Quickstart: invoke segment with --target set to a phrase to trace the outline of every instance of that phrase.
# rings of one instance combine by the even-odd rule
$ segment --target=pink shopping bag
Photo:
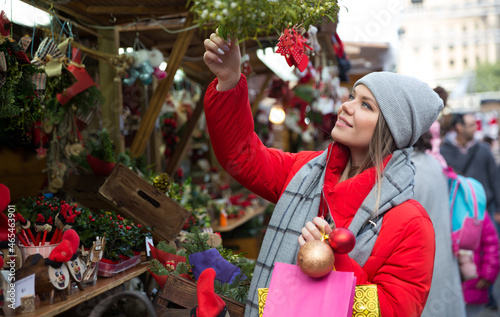
[[[293,316],[310,317],[352,317],[352,312],[356,279],[353,272],[345,272],[333,271],[321,278],[312,278],[304,274],[297,265],[288,264],[276,262],[272,276],[263,314],[263,317],[288,317]]]

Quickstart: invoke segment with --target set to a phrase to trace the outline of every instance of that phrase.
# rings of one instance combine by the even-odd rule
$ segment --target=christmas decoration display
[[[50,304],[54,303],[54,296],[57,291],[60,295],[62,300],[67,300],[64,292],[71,283],[70,280],[71,276],[66,263],[76,259],[77,249],[79,241],[78,235],[73,231],[69,231],[63,238],[59,244],[50,252],[48,258],[44,258],[39,254],[30,255],[27,259],[26,265],[16,271],[16,278],[23,278],[35,274],[35,295],[43,295],[50,292],[50,296],[49,300]]]
[[[222,317],[226,316],[227,310],[226,305],[222,299],[215,293],[214,288],[214,281],[216,277],[216,271],[212,268],[206,268],[200,275],[197,284],[197,292],[198,306],[192,309],[190,315],[196,317]]]
[[[291,29],[285,29],[279,40],[278,46],[278,50],[275,51],[283,56],[284,56],[289,66],[295,66],[302,72],[305,70],[309,63],[309,59],[305,52],[304,46],[311,50],[313,49],[306,44],[307,40],[293,28]]]
[[[57,95],[57,99],[59,103],[63,106],[71,100],[75,96],[91,87],[96,85],[87,72],[84,67],[81,63],[81,52],[77,48],[73,47],[73,55],[71,63],[66,68],[73,76],[77,81],[62,93]]]
[[[162,132],[162,136],[165,143],[165,147],[164,154],[165,158],[168,158],[172,156],[179,141],[177,130],[178,125],[177,124],[175,113],[169,113],[169,116],[162,120],[163,123],[161,127]]]
[[[10,32],[10,23],[4,11],[0,11],[0,105],[0,142],[10,145],[29,144],[30,140],[29,130],[34,123],[39,120],[42,116],[43,107],[35,86],[32,78],[41,72],[36,66],[31,65],[29,60],[24,52],[32,40],[28,37],[22,37],[17,44],[11,37]]]
[[[123,83],[127,86],[131,86],[135,83],[137,79],[141,80],[144,85],[148,85],[152,83],[152,77],[155,72],[155,70],[151,64],[150,60],[150,56],[152,56],[156,66],[158,52],[152,54],[144,48],[133,51],[135,52],[132,55],[134,61],[129,71],[129,76],[123,79]]]
[[[241,58],[241,73],[248,77],[252,72],[253,71],[250,62],[250,58],[248,54],[243,54]]]
[[[173,274],[179,274],[185,277],[188,276],[194,280],[195,274],[191,271],[193,264],[190,260],[192,255],[197,254],[198,259],[203,259],[204,268],[212,267],[206,263],[212,263],[216,264],[219,260],[227,266],[232,268],[231,272],[238,268],[240,273],[234,276],[229,273],[229,279],[230,283],[224,283],[216,279],[214,287],[217,294],[229,297],[243,303],[246,302],[255,263],[247,259],[241,254],[235,254],[229,249],[225,249],[220,243],[213,247],[211,245],[211,237],[215,234],[203,233],[196,227],[192,227],[190,232],[186,236],[180,250],[175,247],[164,242],[160,242],[157,246],[158,250],[163,251],[170,254],[152,259],[149,269],[152,273],[156,275],[157,280],[161,283],[161,277]],[[169,268],[167,263],[173,259],[172,255],[183,256],[186,260],[185,264],[183,261],[175,262],[174,268]],[[197,277],[201,276],[203,269],[196,274]]]
[[[82,284],[92,283],[94,286],[96,281],[97,275],[97,270],[98,264],[102,258],[105,245],[105,234],[101,237],[97,236],[95,242],[94,240],[90,250],[86,250],[83,246],[81,248],[82,260],[86,269],[83,274],[82,280]]]
[[[349,229],[343,228],[335,228],[328,236],[321,227],[322,239],[310,241],[301,246],[297,255],[297,264],[305,275],[317,278],[327,275],[334,267],[334,262],[335,260],[334,253],[345,254],[351,251],[355,245],[355,236]]]
[[[105,233],[106,240],[101,261],[103,263],[117,265],[133,258],[135,262],[139,257],[140,251],[144,249],[146,237],[151,237],[151,228],[142,225],[125,218],[113,211],[101,211],[97,213],[93,213],[86,209],[75,222],[74,229],[79,235],[83,245],[89,247],[93,245],[98,237],[102,237]],[[112,272],[105,276],[110,276],[118,272]],[[119,268],[124,269],[123,265]]]
[[[149,61],[154,70],[153,75],[159,80],[160,80],[164,79],[167,75],[167,73],[159,68],[160,66],[164,61],[164,56],[162,52],[157,49],[153,49],[148,52],[149,56]]]
[[[282,0],[273,1],[261,0],[250,1],[244,0],[219,0],[215,1],[201,0],[190,0],[187,4],[191,4],[190,11],[196,13],[198,18],[197,22],[200,27],[210,24],[210,28],[218,28],[219,35],[223,38],[228,38],[234,35],[241,41],[249,39],[257,39],[257,35],[273,33],[279,34],[285,29],[292,27],[302,27],[307,30],[310,25],[321,23],[326,20],[330,20],[334,22],[339,8],[336,1],[327,2],[316,0],[307,0],[299,2],[293,2]]]
[[[70,242],[73,252],[72,256],[70,260],[64,263],[70,274],[71,279],[75,282],[80,290],[81,291],[83,290],[83,286],[81,282],[82,282],[83,274],[86,270],[85,264],[79,257],[78,249],[80,244],[80,239],[76,231],[72,229],[67,229],[64,233],[62,237],[62,241],[66,240]]]

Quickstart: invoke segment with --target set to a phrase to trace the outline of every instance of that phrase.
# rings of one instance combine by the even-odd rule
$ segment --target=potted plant
[[[99,264],[99,275],[104,276],[111,276],[140,262],[140,252],[144,249],[146,237],[151,237],[151,229],[140,224],[136,224],[131,220],[118,215],[113,211],[103,211],[96,213],[88,213],[84,215],[88,221],[77,224],[76,228],[82,232],[80,236],[83,243],[88,247],[97,237],[101,237],[105,234],[105,243],[103,257]]]
[[[90,169],[95,175],[104,176],[108,176],[111,172],[117,163],[122,163],[126,166],[131,166],[130,157],[124,153],[115,154],[114,144],[111,139],[108,131],[104,128],[98,132],[95,136],[89,138],[85,145],[85,149],[77,156],[71,156],[71,160],[85,169]]]

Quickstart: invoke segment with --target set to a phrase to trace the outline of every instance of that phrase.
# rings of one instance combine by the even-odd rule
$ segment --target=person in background
[[[498,275],[500,269],[499,256],[499,245],[498,234],[488,213],[485,213],[481,238],[480,245],[474,252],[474,261],[476,268],[477,277],[463,282],[462,285],[466,305],[467,317],[472,317],[476,316],[482,311],[486,303],[486,308],[496,311],[496,307],[492,306],[491,293],[491,287]]]
[[[333,141],[326,151],[306,151],[291,153],[265,147],[256,135],[249,101],[246,77],[240,71],[241,58],[237,39],[225,40],[214,33],[205,42],[204,61],[217,78],[210,84],[205,95],[204,104],[207,125],[214,151],[219,162],[239,183],[276,205],[262,244],[253,275],[245,312],[246,317],[258,316],[258,288],[268,288],[275,262],[295,264],[299,248],[307,242],[322,239],[319,228],[331,233],[330,223],[339,228],[348,228],[357,238],[354,249],[348,254],[335,254],[335,268],[339,271],[353,272],[359,284],[376,284],[382,316],[421,316],[431,284],[435,250],[435,238],[431,220],[420,203],[412,199],[415,169],[410,159],[411,147],[436,119],[443,106],[442,100],[428,85],[412,77],[388,72],[377,72],[366,75],[355,83],[349,99],[340,106],[339,115],[331,134]]]
[[[446,134],[445,139],[440,149],[441,154],[445,159],[448,165],[458,174],[478,180],[482,185],[485,191],[487,199],[487,203],[486,208],[498,232],[500,228],[500,175],[493,156],[488,146],[474,138],[477,127],[477,123],[473,113],[458,113],[453,116],[452,124],[453,130]],[[493,310],[498,310],[498,305],[496,299],[494,298],[492,286],[489,289],[489,300],[487,307]]]
[[[496,223],[498,232],[500,219],[500,179],[498,170],[493,156],[488,146],[482,142],[478,142],[474,137],[477,128],[477,124],[473,113],[458,113],[453,116],[452,125],[454,130],[445,135],[445,140],[441,147],[440,151],[449,166],[458,174],[476,179],[483,185],[487,198],[487,209],[491,217]]]
[[[415,183],[415,192],[414,199],[421,203],[431,218],[434,227],[436,244],[433,277],[429,296],[422,315],[426,317],[450,317],[465,316],[465,307],[457,258],[453,255],[451,243],[451,223],[449,211],[449,198],[448,180],[443,171],[443,166],[432,154],[431,141],[433,137],[430,132],[425,132],[414,145],[414,151],[411,156],[416,168]],[[439,135],[439,125],[436,120],[431,129]]]
[[[498,138],[494,138],[488,135],[485,135],[482,141],[488,146],[494,157],[496,165],[500,167],[500,156],[499,143],[497,139]]]

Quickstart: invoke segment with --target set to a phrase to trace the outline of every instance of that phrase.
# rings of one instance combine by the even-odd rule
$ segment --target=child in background
[[[466,306],[467,316],[472,317],[478,315],[489,300],[488,288],[495,282],[500,269],[499,256],[499,246],[498,235],[489,215],[485,213],[482,233],[479,247],[474,252],[474,261],[477,268],[477,278],[464,281],[462,284]]]

